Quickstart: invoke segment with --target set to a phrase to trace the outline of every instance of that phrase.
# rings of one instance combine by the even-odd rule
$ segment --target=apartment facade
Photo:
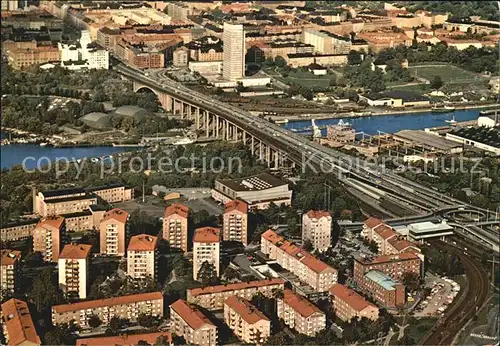
[[[58,47],[48,46],[38,46],[32,49],[30,48],[17,48],[17,47],[7,50],[6,53],[9,63],[13,68],[18,70],[24,68],[35,65],[43,64],[49,62],[56,62],[60,61],[61,57]]]
[[[41,340],[36,331],[27,303],[18,299],[12,298],[1,305],[2,328],[5,339],[7,345],[37,346],[42,344]]]
[[[378,251],[380,255],[393,255],[408,252],[420,254],[421,250],[414,244],[408,241],[398,234],[389,226],[384,223],[379,219],[372,217],[366,220],[365,220],[361,234],[369,241],[374,241],[377,245]],[[423,262],[423,256],[419,255],[419,256]]]
[[[45,262],[57,262],[61,250],[62,242],[65,231],[65,225],[64,218],[60,217],[55,218],[49,218],[41,220],[36,226],[33,232],[33,251],[41,253]]]
[[[0,231],[0,241],[4,242],[21,240],[29,238],[33,236],[33,231],[40,219],[29,219],[27,220],[22,220],[4,223]]]
[[[143,279],[148,277],[154,280],[156,279],[157,271],[157,249],[158,241],[157,237],[152,236],[145,234],[141,234],[131,237],[127,250],[127,275],[134,279]]]
[[[260,345],[265,342],[270,335],[271,331],[271,323],[268,318],[246,299],[240,297],[232,296],[227,299],[224,303],[224,321],[238,338],[243,342]]]
[[[277,314],[280,319],[283,319],[285,324],[294,329],[299,333],[304,334],[308,336],[313,337],[319,332],[326,328],[326,316],[320,309],[304,297],[301,296],[286,288],[283,292],[283,297],[277,299]]]
[[[379,256],[374,258],[369,258],[355,257],[354,264],[354,276],[360,276],[371,270],[376,270],[381,271],[395,280],[402,280],[405,273],[411,272],[420,277],[421,273],[421,259],[415,253],[401,253],[403,254]]]
[[[85,244],[69,244],[64,246],[58,260],[58,269],[59,285],[68,297],[75,299],[86,299],[87,295],[89,268],[89,259],[90,251],[92,246]]]
[[[365,293],[373,297],[374,300],[378,303],[389,308],[394,308],[404,304],[406,299],[405,289],[404,285],[394,280],[384,273],[377,270],[370,270],[370,271],[354,279],[358,287]]]
[[[195,230],[193,241],[193,279],[198,280],[198,273],[205,261],[214,266],[218,277],[219,276],[220,270],[220,229],[211,227],[204,227]]]
[[[230,81],[235,81],[244,77],[245,75],[245,56],[246,52],[245,43],[245,34],[243,24],[233,24],[225,22],[223,28],[223,33],[224,51],[223,55],[224,59],[223,68],[223,79]]]
[[[69,189],[64,189],[40,192],[34,196],[34,203],[33,208],[34,212],[42,216],[43,217],[82,212],[89,209],[93,205],[97,204],[97,197],[92,194],[88,194],[84,189],[78,188],[73,188]]]
[[[100,223],[99,229],[100,245],[100,253],[102,254],[116,256],[124,256],[126,251],[125,245],[126,241],[127,225],[129,217],[129,212],[116,208],[105,213]]]
[[[276,290],[284,290],[284,282],[282,279],[277,278],[273,279],[246,282],[232,283],[233,284],[211,286],[202,288],[188,289],[187,292],[187,300],[189,303],[198,305],[209,310],[215,310],[222,309],[226,299],[232,296],[238,296],[250,300],[255,294],[260,293],[269,298],[273,297],[273,292]]]
[[[216,326],[200,311],[195,307],[183,300],[180,299],[170,305],[170,319],[171,317],[170,328],[171,332],[184,338],[188,344],[193,344],[203,346],[215,346],[217,343],[218,331]]]
[[[335,284],[330,290],[332,305],[336,315],[342,320],[346,322],[350,322],[355,317],[361,318],[365,317],[371,320],[378,320],[379,308],[375,305],[369,302],[363,297],[353,290],[341,284]]]
[[[134,198],[134,189],[121,184],[113,184],[97,187],[91,188],[86,190],[87,192],[92,193],[98,196],[108,203],[116,203],[131,200]]]
[[[223,219],[223,239],[227,241],[235,241],[242,242],[246,246],[248,243],[247,237],[248,215],[248,204],[242,201],[237,200],[233,200],[225,204],[224,214]]]
[[[170,247],[181,249],[186,253],[188,250],[188,226],[189,208],[183,204],[174,203],[166,208],[163,223],[163,238],[169,242]]]
[[[21,252],[16,250],[2,249],[0,251],[0,297],[5,293],[13,294],[17,291],[20,269]]]
[[[105,327],[112,318],[116,317],[128,319],[134,323],[140,314],[145,314],[157,317],[163,317],[163,296],[161,292],[152,292],[146,293],[123,296],[105,299],[78,302],[70,304],[56,305],[52,307],[52,323],[55,325],[66,323],[72,323],[72,321],[82,328],[89,328],[88,323],[88,319],[93,315],[99,317]]]
[[[325,263],[316,258],[306,251],[296,246],[271,230],[268,230],[261,235],[261,251],[271,259],[276,261],[280,266],[296,275],[300,281],[312,287],[317,292],[324,292],[328,291],[330,287],[337,283],[337,270],[329,266]]]
[[[350,38],[334,34],[330,32],[323,30],[304,29],[302,33],[302,42],[313,45],[315,47],[315,51],[322,54],[347,54],[351,50],[352,44]]]
[[[302,241],[310,240],[313,248],[321,252],[326,251],[331,245],[332,219],[331,214],[327,211],[315,211],[311,210],[303,215],[302,220]]]

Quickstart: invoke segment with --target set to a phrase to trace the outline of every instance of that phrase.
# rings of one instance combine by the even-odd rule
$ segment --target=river
[[[354,118],[344,118],[343,121],[350,123],[357,132],[364,132],[371,135],[378,134],[378,130],[387,133],[394,133],[406,129],[421,129],[433,127],[443,126],[447,125],[446,120],[450,120],[455,116],[456,121],[461,122],[474,120],[478,118],[480,109],[468,109],[466,110],[457,110],[452,113],[444,113],[436,114],[431,112],[407,114],[396,114]],[[289,122],[282,127],[289,129],[295,129],[299,131],[303,130],[311,126],[311,120]],[[337,124],[340,119],[324,119],[315,121],[316,125],[320,126]],[[326,136],[326,129],[322,129],[323,136]]]
[[[405,129],[422,129],[430,127],[442,126],[446,125],[445,120],[451,120],[454,114],[457,121],[468,121],[477,119],[479,113],[479,109],[471,109],[467,110],[458,110],[452,113],[442,114],[435,114],[428,112],[424,113],[400,114],[354,118],[347,118],[342,120],[351,123],[358,133],[362,131],[368,134],[377,134],[378,130],[388,133],[393,133]],[[136,150],[136,148],[130,148],[102,146],[91,147],[67,148],[41,147],[35,144],[15,144],[13,145],[6,145],[1,147],[1,168],[10,168],[14,165],[21,164],[26,157],[32,157],[35,159],[26,162],[26,168],[32,168],[36,167],[36,162],[39,158],[44,157],[54,160],[59,157],[65,157],[70,160],[74,160],[89,157],[100,157],[125,151]],[[290,122],[283,126],[288,129],[295,129],[300,130],[311,126],[311,120]],[[316,124],[320,126],[338,123],[340,119],[326,119],[322,120],[317,120]],[[323,129],[323,135],[326,135],[326,129]]]

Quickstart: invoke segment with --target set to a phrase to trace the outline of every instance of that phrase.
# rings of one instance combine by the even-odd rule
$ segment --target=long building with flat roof
[[[460,144],[440,136],[440,135],[424,131],[416,130],[403,130],[393,134],[393,138],[397,141],[414,146],[417,146],[434,151],[445,153],[459,153],[463,151],[463,146]]]

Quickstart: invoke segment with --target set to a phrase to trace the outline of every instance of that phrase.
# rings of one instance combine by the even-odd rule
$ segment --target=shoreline
[[[271,119],[281,125],[283,121],[287,120],[287,122],[295,122],[310,121],[311,119],[318,120],[342,119],[347,118],[351,119],[360,118],[366,118],[374,116],[378,116],[399,115],[404,116],[413,114],[433,112],[431,107],[425,107],[427,108],[412,109],[392,110],[373,112],[368,115],[352,114],[351,112],[347,113],[319,114],[310,114],[306,116],[272,116]],[[500,104],[472,105],[454,106],[456,110],[481,109],[498,108]]]

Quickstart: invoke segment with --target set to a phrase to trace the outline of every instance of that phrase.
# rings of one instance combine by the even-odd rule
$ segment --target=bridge
[[[185,119],[193,121],[196,131],[208,138],[229,141],[241,142],[249,148],[252,154],[272,168],[300,166],[318,172],[328,173],[335,176],[337,181],[358,196],[369,198],[372,204],[380,210],[399,209],[399,216],[415,216],[415,223],[420,218],[428,218],[429,214],[457,211],[464,209],[480,212],[490,212],[465,204],[461,201],[402,177],[380,165],[356,158],[326,147],[253,115],[248,112],[188,88],[166,77],[163,72],[150,70],[145,72],[121,65],[117,65],[113,68],[124,77],[132,81],[136,92],[147,90],[155,93],[164,109]],[[488,229],[483,231],[498,239],[499,233],[498,229]],[[477,231],[475,227],[468,226],[463,229],[474,236]],[[498,251],[498,246],[488,247]]]

